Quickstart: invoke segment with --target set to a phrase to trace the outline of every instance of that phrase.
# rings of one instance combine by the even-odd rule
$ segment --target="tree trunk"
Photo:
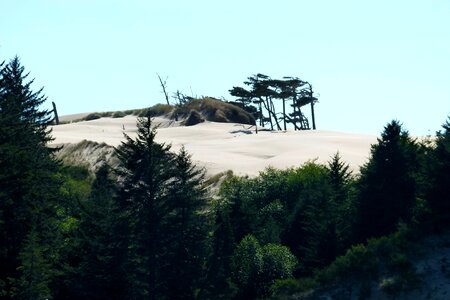
[[[312,101],[311,104],[311,110],[312,120],[312,124],[313,130],[316,130],[315,118],[314,109],[314,101]]]
[[[264,102],[263,103],[265,107],[268,112],[269,116],[269,120],[271,128],[272,131],[274,129],[272,119],[271,112],[271,108],[270,106],[268,97],[266,97],[266,101]]]
[[[271,111],[273,117],[277,126],[277,130],[280,130],[281,132],[281,127],[277,118],[276,115],[275,109],[272,99],[270,99]]]

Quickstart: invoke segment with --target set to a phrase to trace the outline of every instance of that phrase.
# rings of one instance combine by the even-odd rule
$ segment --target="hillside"
[[[310,300],[317,299],[355,299],[378,300],[401,299],[413,300],[418,299],[445,300],[450,298],[450,230],[445,230],[440,233],[418,238],[406,237],[400,232],[388,237],[370,241],[368,246],[363,247],[368,251],[350,251],[326,269],[318,272],[315,280],[319,282],[317,287],[303,288],[299,284],[297,287],[286,285],[280,288],[278,294],[275,299],[291,300],[296,299]],[[299,292],[295,289],[304,289],[305,291]]]

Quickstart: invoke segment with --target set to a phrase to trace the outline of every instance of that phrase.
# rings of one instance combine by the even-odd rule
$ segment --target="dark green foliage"
[[[264,298],[269,296],[273,293],[272,287],[277,280],[291,278],[296,267],[297,263],[297,259],[291,252],[288,247],[277,244],[266,244],[260,248],[261,258],[261,267],[257,281],[259,284],[258,291],[259,297]]]
[[[329,174],[332,192],[332,199],[330,202],[330,211],[334,213],[329,214],[334,220],[337,238],[337,254],[342,255],[352,242],[353,221],[356,215],[353,198],[355,180],[352,175],[351,171],[349,169],[349,165],[343,162],[338,151],[331,159],[328,164]]]
[[[255,178],[233,177],[226,180],[221,187],[220,195],[224,202],[223,213],[229,213],[229,217],[233,230],[236,244],[246,235],[250,233],[254,234],[262,243],[275,243],[280,241],[281,231],[284,226],[289,186],[287,185],[288,175],[292,171],[288,170],[277,170],[272,168],[268,168]]]
[[[49,113],[38,109],[45,99],[40,92],[33,93],[18,59],[14,58],[9,64],[0,66],[0,299],[242,299],[300,297],[311,289],[320,290],[320,285],[344,285],[338,297],[368,296],[375,282],[388,296],[395,297],[420,285],[420,279],[411,260],[410,242],[423,232],[447,228],[450,222],[449,178],[450,168],[450,118],[437,135],[436,140],[419,144],[408,136],[396,120],[386,126],[377,144],[373,145],[369,162],[361,169],[361,175],[355,179],[337,152],[326,166],[311,161],[298,168],[285,170],[267,169],[254,178],[242,177],[227,174],[218,196],[210,202],[204,187],[221,181],[222,174],[205,182],[203,170],[196,168],[185,148],[176,154],[170,151],[170,146],[156,143],[148,110],[132,111],[147,115],[138,121],[138,138],[126,140],[116,151],[121,164],[114,174],[103,164],[95,175],[80,166],[59,166],[47,144],[51,139],[47,125],[50,120]],[[258,105],[269,107],[273,125],[280,127],[279,121],[288,121],[286,117],[276,120],[270,99],[292,100],[297,107],[314,101],[311,88],[297,98],[295,89],[307,84],[290,77],[279,82],[259,73],[248,79]],[[213,120],[254,120],[236,106],[208,98],[201,100],[188,100],[178,109],[180,113],[194,109]],[[234,89],[244,106],[250,98],[245,90]],[[165,114],[171,107],[163,105],[152,108]],[[99,116],[115,116],[110,111]],[[294,281],[293,274],[301,278]]]
[[[125,112],[119,111],[115,112],[112,114],[113,119],[114,118],[122,118],[126,116]]]
[[[398,121],[392,121],[385,128],[377,144],[372,146],[370,160],[361,170],[361,176],[358,183],[358,219],[356,227],[358,240],[363,242],[366,238],[385,235],[394,232],[400,220],[407,222],[411,219],[413,208],[416,202],[416,182],[415,177],[418,170],[417,145],[402,128]]]
[[[297,188],[296,202],[289,217],[290,221],[283,240],[285,244],[289,246],[295,255],[299,258],[302,265],[301,272],[310,272],[313,268],[322,267],[331,262],[337,255],[338,244],[336,232],[336,214],[333,196],[333,192],[330,181],[330,177],[328,169],[324,166],[310,162],[291,173],[289,177],[289,183]]]
[[[165,233],[169,239],[166,243],[166,247],[169,254],[167,265],[164,266],[162,275],[167,283],[168,289],[167,297],[170,299],[194,299],[198,289],[202,287],[206,269],[205,267],[206,259],[210,252],[209,247],[208,234],[210,226],[209,217],[207,210],[207,203],[206,192],[202,185],[204,178],[204,171],[197,168],[192,162],[190,156],[183,147],[173,160],[175,172],[171,184],[168,203],[170,207],[170,212],[167,218],[168,227]],[[183,278],[182,282],[179,278]]]
[[[435,148],[431,150],[431,159],[429,162],[427,176],[428,184],[426,194],[429,206],[434,217],[434,223],[436,230],[440,227],[450,225],[450,143],[450,116],[444,125],[443,123],[443,132],[438,132],[437,135]]]
[[[310,278],[311,284],[306,289],[316,288],[320,285],[325,286],[336,286],[338,283],[341,288],[339,292],[344,299],[351,299],[352,296],[370,293],[370,287],[371,283],[380,281],[380,289],[390,294],[405,291],[409,291],[418,287],[420,281],[409,258],[415,254],[409,242],[410,238],[411,230],[404,226],[395,233],[387,237],[369,239],[367,245],[358,244],[351,247],[347,251],[345,255],[339,257],[328,267],[316,273],[314,277]],[[291,285],[294,291],[305,291],[300,284],[296,287]],[[386,271],[387,269],[392,277],[386,278]],[[278,293],[282,293],[281,289]]]
[[[224,206],[220,206],[216,208],[216,212],[213,230],[214,230],[211,245],[212,252],[207,263],[208,267],[205,289],[200,295],[200,298],[204,298],[208,299],[212,298],[219,299],[228,299],[232,298],[235,292],[230,286],[229,282],[231,257],[236,243],[234,237],[229,214],[221,212]]]
[[[20,263],[20,267],[17,268],[20,274],[19,279],[13,281],[13,287],[11,291],[11,295],[13,298],[26,299],[44,299],[52,297],[49,285],[52,274],[51,273],[52,268],[48,261],[48,258],[45,258],[45,253],[49,250],[44,248],[48,245],[43,244],[39,237],[38,233],[35,228],[31,228],[24,241],[22,250],[19,254]]]
[[[127,251],[124,269],[126,273],[127,295],[132,298],[147,299],[193,299],[202,282],[206,258],[208,253],[207,236],[208,226],[205,208],[206,202],[205,193],[202,188],[203,172],[196,169],[183,148],[177,156],[169,152],[170,146],[154,142],[156,132],[151,127],[151,118],[147,117],[138,121],[138,136],[135,141],[127,136],[127,141],[116,150],[122,163],[118,173],[124,180],[118,194],[119,206],[128,228],[125,239]],[[180,283],[180,277],[187,277]]]
[[[348,196],[348,186],[352,179],[351,175],[351,171],[349,169],[349,165],[342,161],[342,159],[338,151],[331,159],[328,164],[328,168],[330,172],[330,181],[333,189],[335,193],[335,198],[336,204],[340,205],[345,201]]]
[[[216,218],[212,244],[213,254],[209,262],[210,268],[208,275],[208,281],[211,285],[209,290],[214,291],[216,297],[230,298],[233,291],[229,284],[230,268],[230,260],[234,249],[244,236],[251,233],[255,235],[263,243],[279,243],[281,234],[285,220],[285,210],[282,199],[286,199],[286,176],[289,172],[269,168],[262,172],[259,177],[252,179],[244,177],[229,176],[222,184],[219,194],[221,199],[216,205]]]
[[[243,109],[248,113],[252,115],[255,120],[259,119],[259,114],[260,114],[258,110],[255,106],[251,105],[247,105],[250,103],[244,101],[244,103],[238,99],[237,101],[229,101],[225,102],[239,107]]]
[[[231,262],[232,277],[234,282],[239,288],[239,292],[236,299],[245,299],[266,298],[270,296],[272,292],[271,287],[277,279],[285,279],[291,277],[297,263],[297,260],[287,247],[276,244],[268,244],[261,246],[254,236],[248,235],[241,240],[233,254]]]
[[[102,115],[98,113],[92,113],[88,115],[84,118],[85,121],[89,121],[99,119],[103,116]]]
[[[125,266],[128,290],[126,292],[131,298],[150,299],[158,299],[163,296],[159,271],[167,254],[165,243],[164,218],[169,212],[167,205],[169,196],[166,192],[173,173],[172,166],[173,156],[167,151],[171,148],[163,144],[159,144],[154,141],[155,135],[155,130],[151,128],[151,118],[147,117],[138,120],[138,136],[135,141],[126,135],[126,141],[117,150],[118,155],[121,162],[121,168],[119,174],[123,179],[123,183],[118,195],[120,202],[119,206],[124,215],[128,228],[127,238],[128,244],[127,262]]]
[[[80,260],[75,267],[75,277],[69,287],[72,291],[71,297],[75,298],[92,299],[120,299],[124,298],[123,273],[122,267],[124,250],[121,245],[119,225],[118,219],[120,215],[118,209],[115,197],[115,185],[109,174],[109,170],[106,164],[98,169],[94,180],[89,198],[85,201],[81,202],[80,220],[76,234],[78,241],[77,249]]]
[[[308,120],[301,111],[301,107],[311,103],[313,122],[313,129],[315,129],[315,124],[313,110],[313,106],[317,99],[313,96],[312,85],[295,77],[283,77],[283,79],[272,79],[268,76],[263,74],[257,74],[248,77],[244,84],[248,86],[248,90],[241,87],[234,87],[228,91],[231,95],[237,97],[237,103],[246,110],[254,115],[255,119],[259,119],[259,123],[262,127],[268,122],[272,130],[276,127],[279,131],[282,129],[279,121],[283,121],[283,129],[287,130],[287,123],[292,123],[295,129],[310,129]],[[281,117],[278,117],[273,100],[278,100],[282,102],[282,110]],[[286,106],[288,100],[293,110],[292,113],[287,113]],[[258,105],[253,107],[252,103]],[[263,115],[267,112],[268,116]]]
[[[259,271],[262,263],[259,243],[255,237],[251,235],[247,235],[237,246],[233,254],[231,261],[231,271],[233,280],[239,289],[238,299],[255,299],[257,296],[257,290],[258,284],[257,280]]]
[[[27,75],[20,64],[20,60],[16,57],[0,69],[0,228],[0,278],[2,289],[0,293],[10,298],[26,284],[27,288],[22,297],[35,297],[49,294],[48,286],[50,271],[52,249],[49,245],[56,230],[54,221],[56,216],[55,207],[59,182],[55,176],[58,165],[52,156],[53,150],[45,146],[51,139],[47,125],[51,118],[49,112],[44,110],[39,110],[39,106],[47,99],[40,92],[32,92],[31,87],[32,81],[26,82]],[[44,274],[39,280],[36,276],[37,272]],[[33,264],[33,256],[38,260]]]

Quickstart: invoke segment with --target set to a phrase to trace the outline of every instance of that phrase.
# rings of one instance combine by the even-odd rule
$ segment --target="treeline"
[[[137,139],[126,138],[116,152],[121,164],[112,171],[105,163],[94,176],[81,167],[63,166],[54,157],[56,149],[47,147],[52,135],[47,126],[51,120],[49,112],[38,108],[46,100],[41,91],[33,92],[17,57],[0,67],[0,299],[261,299],[271,297],[279,280],[308,277],[333,262],[353,245],[396,232],[401,223],[415,233],[439,231],[450,226],[450,119],[431,141],[418,141],[410,137],[397,120],[386,125],[377,143],[372,146],[370,158],[357,175],[351,173],[337,152],[325,166],[312,161],[298,168],[285,170],[267,169],[255,178],[231,176],[224,181],[217,196],[212,198],[206,191],[203,171],[195,166],[184,149],[177,153],[170,152],[170,145],[156,143],[150,117],[139,118]]]

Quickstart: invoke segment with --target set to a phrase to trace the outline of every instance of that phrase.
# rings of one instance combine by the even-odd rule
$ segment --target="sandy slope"
[[[213,174],[231,169],[238,174],[255,175],[268,166],[279,168],[298,166],[311,159],[316,159],[320,162],[326,162],[338,150],[345,161],[349,163],[352,169],[356,171],[367,160],[371,144],[376,142],[376,136],[342,133],[322,130],[312,131],[294,131],[280,132],[260,131],[256,135],[253,129],[246,125],[227,123],[218,123],[208,122],[188,127],[180,127],[176,122],[161,118],[156,118],[154,123],[160,125],[157,136],[157,142],[172,143],[172,149],[176,151],[183,145],[192,154],[193,158],[198,164],[207,168],[209,174]],[[53,126],[54,144],[71,143],[76,143],[85,139],[117,146],[124,140],[123,132],[133,137],[136,133],[136,117],[129,116],[122,118],[106,118],[90,121]]]

